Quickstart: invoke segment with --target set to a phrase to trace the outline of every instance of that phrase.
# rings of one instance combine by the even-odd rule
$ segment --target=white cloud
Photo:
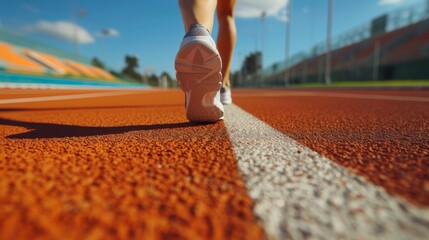
[[[286,20],[285,12],[286,5],[288,4],[288,0],[238,0],[235,13],[237,17],[248,18],[259,18],[265,12],[266,16],[276,17],[281,20]]]
[[[53,37],[71,42],[75,42],[77,41],[81,44],[86,44],[93,43],[95,40],[91,34],[86,30],[82,27],[70,22],[64,21],[51,22],[47,21],[39,21],[34,25],[29,27],[28,30],[32,32],[39,32]]]
[[[403,2],[403,0],[380,0],[379,3],[381,5],[392,5],[399,4]]]

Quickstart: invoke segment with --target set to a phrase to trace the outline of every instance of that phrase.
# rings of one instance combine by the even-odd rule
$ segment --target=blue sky
[[[126,54],[139,56],[140,65],[139,71],[158,74],[165,70],[174,75],[174,58],[184,32],[177,1],[167,0],[148,1],[144,0],[108,0],[102,1],[88,0],[84,1],[72,0],[67,1],[49,0],[6,0],[0,2],[0,23],[2,27],[71,52],[75,50],[72,40],[76,38],[74,34],[68,30],[75,22],[79,27],[80,54],[88,58],[96,56],[113,69],[120,70],[124,67],[124,58]],[[232,69],[237,70],[246,55],[260,48],[264,42],[264,66],[268,66],[276,62],[285,60],[285,25],[284,10],[288,0],[238,0],[236,19],[238,35]],[[326,36],[326,25],[328,0],[294,0],[292,6],[291,55],[303,51],[307,51],[314,45],[322,42]],[[335,0],[333,32],[334,36],[366,22],[383,13],[399,8],[426,2],[426,0]],[[268,13],[262,29],[259,16],[262,9]],[[109,29],[109,37],[102,36],[99,32],[104,29]],[[78,16],[81,9],[85,12],[84,16]],[[213,35],[217,35],[216,24]]]

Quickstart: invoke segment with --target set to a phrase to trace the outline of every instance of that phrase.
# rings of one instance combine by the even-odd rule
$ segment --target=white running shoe
[[[214,40],[207,29],[200,25],[194,24],[190,29],[183,39],[179,50],[176,56],[175,63],[176,74],[180,87],[185,93],[186,98],[185,102],[187,118],[192,122],[214,122],[223,119],[224,113],[224,109],[220,99],[220,89],[222,85],[221,64],[221,59],[216,47]]]
[[[230,87],[226,86],[222,86],[220,92],[220,100],[223,105],[228,105],[232,104],[231,90]]]

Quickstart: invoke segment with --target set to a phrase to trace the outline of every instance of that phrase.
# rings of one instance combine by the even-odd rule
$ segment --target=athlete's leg
[[[216,47],[216,44],[211,35],[216,7],[217,0],[179,0],[179,3],[186,32],[181,44],[175,60],[176,77],[181,88],[185,93],[186,98],[185,102],[187,118],[192,122],[214,122],[223,119],[224,113],[224,109],[220,99],[220,89],[222,85],[221,64],[221,57]]]
[[[206,28],[211,32],[213,27],[214,16],[216,8],[217,0],[179,0],[179,5],[181,10],[183,22],[187,33],[191,25],[197,23],[204,26]]]
[[[236,29],[234,17],[234,9],[236,0],[219,0],[217,8],[217,14],[219,25],[219,31],[217,39],[217,47],[222,59],[222,65],[223,85],[229,87],[230,85],[230,71],[233,52],[236,40]]]

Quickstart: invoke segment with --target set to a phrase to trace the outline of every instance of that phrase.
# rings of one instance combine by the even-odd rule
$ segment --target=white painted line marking
[[[66,90],[113,90],[118,89],[122,90],[127,89],[134,90],[138,90],[145,89],[143,90],[151,89],[151,87],[143,87],[141,88],[133,86],[123,86],[117,87],[111,86],[81,85],[77,85],[55,84],[48,84],[28,83],[0,83],[0,89],[44,89],[55,90],[59,89]]]
[[[267,97],[290,96],[309,96],[326,97],[341,98],[364,99],[383,100],[406,101],[429,102],[429,97],[423,97],[401,96],[382,95],[368,94],[362,94],[344,93],[322,92],[315,92],[293,91],[288,92],[282,92],[260,93],[235,93],[235,96],[244,97]]]
[[[66,100],[74,99],[93,98],[111,96],[124,95],[137,94],[137,92],[132,92],[123,91],[119,92],[112,92],[94,93],[80,94],[66,95],[54,96],[36,97],[24,98],[6,99],[0,100],[0,104],[24,103],[37,102],[51,101]]]
[[[246,112],[235,105],[226,106],[225,124],[234,147],[239,167],[250,195],[255,204],[254,213],[260,218],[269,238],[284,239],[416,239],[429,239],[429,209],[417,207],[401,199],[391,196],[383,189],[368,182],[362,177],[356,175],[336,163],[289,138]]]

